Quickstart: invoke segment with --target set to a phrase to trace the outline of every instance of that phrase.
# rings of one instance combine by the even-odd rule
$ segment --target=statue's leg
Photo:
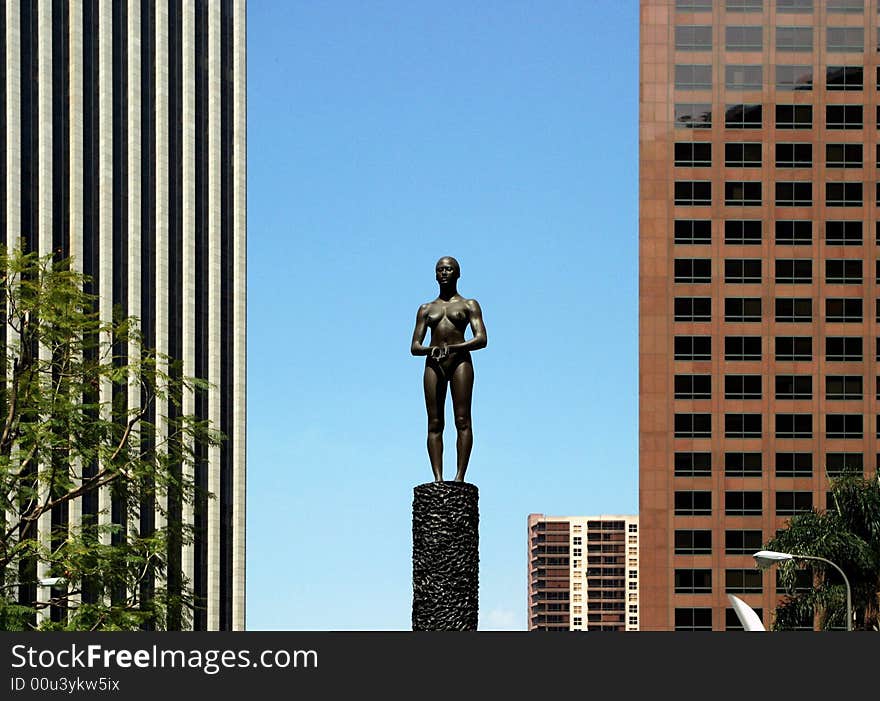
[[[473,438],[471,422],[471,407],[474,378],[473,366],[469,360],[458,364],[453,373],[451,380],[453,408],[457,433],[457,470],[455,481],[463,481],[468,464],[473,444]]]
[[[426,363],[423,379],[425,399],[428,420],[427,449],[435,481],[442,481],[443,440],[444,420],[444,409],[446,394],[446,381],[439,370],[430,363]]]

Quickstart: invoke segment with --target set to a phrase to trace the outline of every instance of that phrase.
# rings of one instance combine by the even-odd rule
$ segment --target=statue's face
[[[457,280],[460,276],[460,271],[458,263],[454,258],[448,257],[444,257],[437,262],[435,270],[437,283],[443,284]]]

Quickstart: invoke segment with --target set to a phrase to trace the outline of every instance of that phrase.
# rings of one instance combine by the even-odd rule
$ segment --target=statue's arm
[[[424,356],[430,354],[431,348],[422,345],[427,332],[428,305],[424,304],[419,307],[411,344],[411,354],[415,356]]]
[[[467,301],[467,307],[469,311],[470,326],[473,334],[473,338],[458,344],[449,344],[447,349],[451,352],[454,351],[477,350],[487,347],[487,335],[481,309],[479,303],[472,299]]]

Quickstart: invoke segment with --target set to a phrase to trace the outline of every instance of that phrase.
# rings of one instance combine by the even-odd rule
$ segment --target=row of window
[[[728,516],[760,516],[763,512],[763,491],[725,491],[724,496],[724,513]],[[707,516],[712,514],[712,491],[674,491],[674,514],[678,516]],[[775,510],[776,516],[789,516],[810,511],[813,507],[813,495],[811,491],[777,491],[773,492],[776,504]]]
[[[814,83],[814,71],[812,66],[807,64],[780,64],[775,66],[775,86],[778,91],[812,91]],[[678,90],[711,90],[713,86],[713,64],[674,64],[674,87]],[[860,65],[828,65],[825,70],[825,88],[829,91],[862,91],[864,87],[864,67]],[[761,90],[764,85],[764,66],[760,64],[749,65],[743,64],[729,64],[724,67],[725,75],[725,88],[729,90]],[[880,90],[880,68],[877,70],[877,86]]]
[[[725,181],[724,186],[724,206],[762,206],[762,181]],[[712,181],[674,181],[674,205],[679,206],[710,206],[712,202]],[[775,183],[775,197],[774,202],[776,206],[813,206],[813,183],[809,181],[786,181]],[[825,187],[825,206],[830,207],[851,207],[864,205],[862,182],[826,182]],[[880,206],[880,183],[876,183],[876,201]]]
[[[824,6],[829,14],[844,13],[863,13],[865,8],[864,0],[825,0]],[[814,0],[776,0],[775,6],[778,13],[812,13],[814,8]],[[724,8],[728,12],[762,12],[764,8],[764,0],[725,0]],[[711,11],[719,0],[675,0],[676,11],[689,12]]]
[[[780,284],[809,284],[813,282],[813,261],[810,257],[797,259],[775,259],[775,283]],[[864,281],[863,270],[863,261],[859,259],[825,259],[825,283],[830,284],[860,284]],[[749,284],[762,282],[762,259],[724,259],[724,282],[728,284]],[[711,283],[711,274],[712,260],[707,258],[675,258],[674,263],[674,282],[679,283]],[[875,264],[875,279],[880,284],[880,259]]]
[[[724,298],[724,321],[729,322],[757,323],[762,321],[762,299],[749,297]],[[825,321],[831,323],[859,323],[863,321],[863,300],[859,298],[826,298],[825,303]],[[775,298],[775,322],[780,323],[809,323],[813,321],[812,306],[812,298]],[[674,321],[691,322],[707,322],[712,320],[711,307],[712,297],[674,297]]]
[[[763,242],[763,226],[761,220],[741,220],[725,219],[724,224],[724,243],[734,245],[757,245]],[[854,246],[863,244],[863,224],[861,220],[830,220],[825,222],[825,242],[829,245]],[[776,245],[811,245],[813,240],[813,229],[811,220],[777,220],[774,225]],[[698,245],[712,243],[711,220],[676,220],[674,222],[674,243],[684,245]],[[880,220],[876,224],[876,242],[880,246]]]
[[[826,429],[825,433],[826,439],[860,439],[864,437],[864,416],[860,414],[825,414]],[[733,413],[724,415],[724,438],[763,438],[762,413]],[[674,437],[679,438],[712,438],[712,413],[675,413],[674,418]],[[775,438],[813,438],[813,415],[808,413],[780,413],[775,415]],[[876,433],[880,437],[880,416],[876,416]]]
[[[713,631],[712,608],[689,607],[687,608],[674,608],[674,623],[676,631]],[[740,631],[744,629],[735,611],[728,607],[725,611],[725,631]],[[809,610],[792,630],[813,631],[813,615]],[[763,609],[756,609],[759,618],[763,616]]]
[[[763,477],[763,457],[761,452],[726,452],[724,454],[724,476],[729,477]],[[809,452],[776,452],[774,458],[774,472],[777,477],[813,477],[813,454]],[[674,452],[674,475],[678,477],[709,477],[712,473],[712,452]],[[830,476],[838,476],[846,472],[863,473],[864,467],[863,453],[857,452],[829,452],[824,455],[824,471]],[[880,454],[877,461],[880,465]]]
[[[724,166],[729,167],[761,167],[763,163],[763,144],[759,142],[729,142],[724,144]],[[825,148],[825,167],[830,168],[862,168],[864,164],[863,151],[863,143],[826,143]],[[775,167],[780,168],[811,168],[814,164],[812,143],[775,143]],[[710,167],[712,163],[712,142],[692,142],[674,143],[674,165],[680,167]],[[880,165],[880,144],[876,146],[876,162]]]
[[[860,400],[864,398],[862,375],[826,375],[825,380],[825,398],[830,401],[851,400]],[[675,374],[674,379],[674,399],[712,399],[712,374]],[[813,398],[813,375],[791,375],[775,375],[775,399],[809,400]],[[724,376],[724,399],[762,399],[762,375],[749,375],[733,374]],[[880,375],[876,380],[876,398],[880,399]]]
[[[724,361],[760,361],[762,357],[762,340],[760,336],[724,336]],[[811,361],[813,357],[813,339],[809,336],[775,336],[775,360],[780,361]],[[858,336],[830,336],[825,339],[825,361],[863,361],[863,338]],[[711,360],[711,336],[674,336],[674,360]],[[876,359],[880,361],[880,338],[877,338]]]
[[[712,592],[712,570],[700,568],[677,568],[674,572],[674,591],[678,594],[707,594]],[[725,593],[731,593],[758,594],[763,593],[763,572],[752,568],[729,568],[724,571],[725,587]],[[812,574],[807,570],[801,570],[802,576],[795,586],[795,590],[803,591],[806,582],[806,589],[811,588]],[[781,583],[780,578],[777,572],[776,590],[779,595],[791,592]],[[761,549],[760,541],[755,548],[746,554],[751,554]],[[751,531],[747,533],[757,533],[760,537],[760,531]]]
[[[855,130],[862,129],[864,124],[863,106],[859,104],[830,104],[825,106],[825,127],[830,130]],[[725,106],[724,125],[726,129],[761,129],[763,125],[763,105],[751,104],[729,104]],[[674,121],[676,127],[689,128],[711,128],[713,124],[712,119],[712,105],[708,103],[676,103],[674,107]],[[775,108],[775,125],[777,129],[813,129],[813,106],[777,104]],[[878,129],[880,127],[880,105],[876,111]]]
[[[679,51],[711,51],[713,47],[713,27],[709,25],[677,25],[675,29],[675,49]],[[762,51],[764,44],[763,27],[759,25],[725,26],[725,48],[729,51]],[[811,52],[813,48],[813,26],[776,26],[775,47],[777,52]],[[863,27],[830,26],[826,28],[826,52],[863,52],[865,44]]]

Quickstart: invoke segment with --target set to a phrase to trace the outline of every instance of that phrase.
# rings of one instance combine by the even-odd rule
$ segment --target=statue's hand
[[[449,352],[447,347],[445,344],[442,346],[435,346],[431,348],[431,358],[438,361],[448,356]]]

